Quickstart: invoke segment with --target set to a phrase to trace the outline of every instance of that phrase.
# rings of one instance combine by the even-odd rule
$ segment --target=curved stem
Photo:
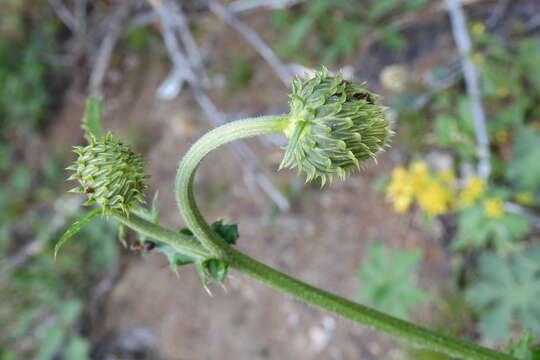
[[[188,227],[202,244],[206,248],[218,259],[227,259],[227,254],[229,247],[224,240],[211,229],[202,216],[193,196],[193,178],[198,165],[209,152],[222,145],[233,140],[258,135],[282,132],[288,116],[283,115],[279,116],[268,116],[235,121],[222,126],[211,131],[199,139],[190,149],[179,164],[175,182],[175,192],[177,205]]]
[[[193,145],[179,165],[175,185],[177,204],[189,228],[204,247],[214,257],[225,260],[234,268],[278,290],[311,304],[361,324],[399,337],[420,346],[456,357],[474,360],[517,360],[512,356],[483,347],[470,342],[410,323],[343,298],[307,284],[263,264],[232,248],[217,234],[211,229],[202,216],[195,201],[192,188],[194,174],[199,164],[208,153],[223,144],[241,138],[257,135],[283,132],[286,116],[270,116],[236,121],[215,129],[205,135]]]
[[[255,260],[244,254],[233,249],[230,265],[239,271],[270,286],[305,302],[366,326],[397,336],[416,345],[463,359],[486,360],[518,360],[513,357],[475,344],[467,341],[422,327],[386,314],[330,293],[291,277]]]

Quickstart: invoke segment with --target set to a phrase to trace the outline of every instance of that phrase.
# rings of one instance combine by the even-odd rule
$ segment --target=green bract
[[[305,80],[297,78],[293,80],[292,87],[289,124],[285,131],[289,141],[281,167],[296,167],[301,172],[306,172],[308,182],[319,177],[323,185],[336,174],[343,178],[355,169],[360,167],[364,161],[375,157],[375,153],[383,149],[392,133],[385,118],[384,107],[374,104],[378,96],[368,91],[363,84],[354,84],[343,79],[342,75],[333,76],[324,68],[312,78]]]
[[[67,169],[76,171],[68,180],[78,180],[80,185],[70,191],[87,194],[88,198],[85,206],[95,202],[101,206],[104,214],[110,214],[113,210],[118,210],[129,216],[129,209],[140,203],[144,203],[144,192],[148,187],[143,181],[150,176],[143,172],[145,163],[141,156],[135,153],[128,147],[124,145],[115,138],[112,133],[108,133],[102,140],[90,135],[90,143],[87,147],[76,146],[73,151],[79,155],[75,163]]]

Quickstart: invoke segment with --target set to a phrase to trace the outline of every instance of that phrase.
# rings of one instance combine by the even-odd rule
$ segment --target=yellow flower
[[[410,165],[410,171],[411,179],[414,189],[414,194],[418,195],[419,193],[423,191],[429,180],[429,171],[426,162],[415,162]]]
[[[484,192],[486,188],[486,184],[484,180],[476,176],[470,176],[467,180],[467,185],[462,191],[460,195],[460,202],[465,205],[470,205],[480,197]]]
[[[434,216],[446,213],[452,209],[453,195],[452,190],[444,186],[438,181],[434,179],[430,179],[422,191],[418,193],[417,198],[420,207],[428,214]]]
[[[529,206],[534,204],[534,196],[532,192],[521,192],[516,194],[515,198],[518,203],[522,205]]]
[[[479,36],[485,33],[485,26],[484,24],[479,22],[475,22],[472,27],[472,32],[475,36]]]
[[[412,202],[412,197],[401,196],[401,197],[394,198],[393,202],[393,206],[394,210],[398,213],[405,213],[409,208]]]
[[[407,211],[412,202],[414,194],[414,190],[409,173],[407,171],[403,166],[398,166],[393,170],[390,183],[386,190],[387,196],[393,203],[395,211],[399,213],[403,213]]]
[[[439,173],[439,177],[443,182],[447,184],[453,184],[456,178],[454,173],[452,169],[447,169],[445,170],[444,170]]]
[[[507,142],[509,135],[508,137],[508,132],[504,130],[500,130],[495,133],[495,138],[498,144],[503,144]]]
[[[484,211],[485,215],[489,218],[494,218],[494,219],[502,217],[504,213],[503,202],[499,199],[491,198],[493,199],[488,199],[484,201]]]

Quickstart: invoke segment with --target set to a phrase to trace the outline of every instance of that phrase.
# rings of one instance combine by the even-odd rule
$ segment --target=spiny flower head
[[[312,78],[305,80],[297,78],[293,80],[290,107],[289,123],[285,131],[290,140],[280,167],[290,167],[306,173],[308,182],[319,177],[323,185],[337,175],[343,178],[362,165],[364,161],[375,157],[376,153],[385,147],[392,132],[389,130],[383,107],[375,104],[377,96],[366,89],[363,84],[354,84],[344,80],[342,75],[334,76],[325,68]]]
[[[80,185],[70,191],[87,194],[88,198],[85,205],[96,203],[103,208],[103,213],[108,214],[115,210],[121,211],[128,216],[130,209],[140,203],[144,203],[144,191],[149,187],[143,181],[150,176],[143,172],[145,163],[141,156],[134,152],[115,138],[111,132],[100,140],[90,135],[90,144],[84,147],[80,146],[74,147],[74,152],[79,155],[75,163],[66,169],[76,172],[67,180],[78,180]]]

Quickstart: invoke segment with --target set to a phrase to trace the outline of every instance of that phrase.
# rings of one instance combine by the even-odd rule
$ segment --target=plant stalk
[[[300,281],[259,262],[240,252],[233,249],[232,257],[230,265],[239,271],[280,291],[312,305],[373,329],[381,331],[396,336],[420,347],[443,353],[456,358],[476,360],[517,360],[512,356],[480,346],[462,339],[448,335],[408,322],[346,299]]]
[[[179,164],[175,182],[175,195],[178,208],[187,225],[202,245],[212,253],[214,258],[227,260],[229,246],[205,221],[195,201],[193,193],[193,179],[197,168],[204,157],[211,151],[228,142],[238,139],[264,134],[281,133],[287,123],[288,116],[283,115],[279,116],[267,116],[236,121],[226,124],[211,131],[199,139],[189,150]]]
[[[287,116],[269,116],[236,121],[219,127],[206,134],[194,144],[179,164],[175,185],[175,194],[178,207],[187,225],[210,256],[227,261],[234,268],[280,291],[318,307],[361,324],[399,337],[421,347],[447,354],[454,357],[473,360],[517,360],[512,356],[448,335],[402,320],[330,293],[300,281],[263,264],[232,248],[216,233],[212,230],[203,217],[195,201],[192,187],[194,174],[199,164],[209,152],[226,143],[240,138],[273,133],[282,133],[287,124]],[[165,231],[169,242],[183,243],[187,239],[178,238],[179,234]],[[135,218],[139,230],[145,230],[141,223],[146,220]],[[152,227],[154,236],[161,236],[160,232]],[[130,221],[123,221],[126,225],[131,226]],[[150,223],[154,227],[158,226]]]

